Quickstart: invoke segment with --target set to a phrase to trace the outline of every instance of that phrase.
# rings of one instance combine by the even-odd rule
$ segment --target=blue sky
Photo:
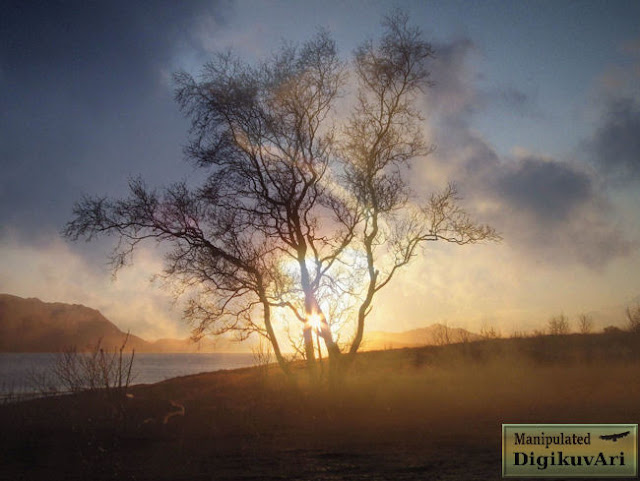
[[[425,115],[424,132],[439,149],[416,168],[413,187],[425,193],[450,179],[458,182],[468,208],[503,232],[503,244],[455,250],[448,246],[433,246],[380,298],[370,325],[377,329],[400,330],[443,321],[477,330],[484,324],[498,325],[505,332],[537,328],[561,311],[571,316],[591,311],[598,325],[622,321],[623,306],[640,300],[640,194],[640,4],[636,1],[542,1],[316,2],[202,1],[180,2],[33,2],[7,2],[0,25],[0,291],[44,300],[83,303],[99,309],[123,327],[150,338],[185,334],[179,312],[164,289],[146,281],[163,264],[153,245],[141,252],[136,263],[113,280],[105,263],[110,241],[70,244],[59,238],[59,231],[70,218],[73,204],[84,194],[123,196],[129,178],[140,174],[153,186],[183,179],[197,182],[198,172],[182,160],[188,125],[173,100],[172,72],[182,69],[195,73],[213,52],[230,48],[245,58],[260,59],[286,41],[303,42],[321,25],[331,31],[345,60],[362,40],[378,35],[381,17],[394,5],[405,9],[437,51],[432,66],[433,85],[419,105]]]

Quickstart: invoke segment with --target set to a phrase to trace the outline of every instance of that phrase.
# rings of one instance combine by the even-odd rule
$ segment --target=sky
[[[124,196],[129,178],[142,176],[149,185],[160,186],[181,180],[197,183],[199,171],[185,161],[182,149],[188,139],[188,124],[174,100],[173,73],[182,69],[195,75],[214,53],[230,49],[250,62],[266,58],[286,41],[304,42],[320,27],[329,29],[346,61],[360,42],[379,34],[381,18],[394,6],[404,9],[436,50],[430,66],[433,85],[418,102],[426,138],[438,147],[433,155],[418,160],[411,175],[412,188],[422,196],[455,180],[464,199],[462,204],[479,220],[493,225],[503,235],[502,243],[465,246],[432,243],[377,299],[367,329],[401,331],[440,322],[475,330],[493,326],[505,334],[543,328],[551,316],[565,313],[573,323],[580,312],[592,314],[596,328],[624,323],[624,307],[640,302],[640,31],[639,1],[397,1],[209,1],[99,2],[46,0],[5,2],[0,20],[0,292],[58,302],[80,303],[98,309],[121,328],[151,339],[189,334],[168,287],[152,277],[162,271],[162,252],[154,245],[144,246],[135,256],[133,265],[113,276],[106,261],[114,239],[73,243],[61,238],[60,231],[71,218],[73,205],[85,195]]]

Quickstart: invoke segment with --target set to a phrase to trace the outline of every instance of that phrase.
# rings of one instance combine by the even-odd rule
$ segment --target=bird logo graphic
[[[602,435],[598,437],[601,439],[606,440],[610,440],[616,443],[618,439],[621,438],[628,436],[630,433],[630,431],[625,431],[627,432],[618,433],[607,435]]]

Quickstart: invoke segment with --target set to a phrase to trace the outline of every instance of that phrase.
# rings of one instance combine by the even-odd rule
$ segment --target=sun
[[[322,332],[321,331],[323,322],[322,321],[322,316],[316,312],[313,312],[307,316],[307,325],[311,328],[313,332],[318,333]]]

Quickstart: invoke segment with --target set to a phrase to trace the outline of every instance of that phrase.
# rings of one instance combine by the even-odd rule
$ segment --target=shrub
[[[578,324],[579,332],[583,334],[587,334],[591,332],[593,327],[593,321],[591,317],[583,313],[578,316]]]
[[[53,367],[53,375],[69,392],[92,391],[103,389],[108,393],[115,391],[124,393],[132,381],[132,370],[135,353],[133,349],[128,357],[123,354],[129,338],[128,332],[120,348],[110,352],[105,351],[101,346],[102,340],[100,339],[89,353],[78,352],[76,347],[71,347],[60,353]]]
[[[610,325],[610,326],[605,327],[603,330],[604,333],[609,334],[619,333],[623,331],[619,328],[615,326]]]
[[[549,334],[554,335],[563,335],[569,333],[569,327],[568,318],[563,314],[558,315],[560,316],[555,316],[550,319],[548,323]]]
[[[483,326],[480,331],[480,334],[483,338],[488,339],[497,339],[502,337],[500,330],[492,326]]]
[[[640,333],[640,304],[632,307],[627,307],[626,312],[627,317],[628,321],[628,330],[633,333]]]

